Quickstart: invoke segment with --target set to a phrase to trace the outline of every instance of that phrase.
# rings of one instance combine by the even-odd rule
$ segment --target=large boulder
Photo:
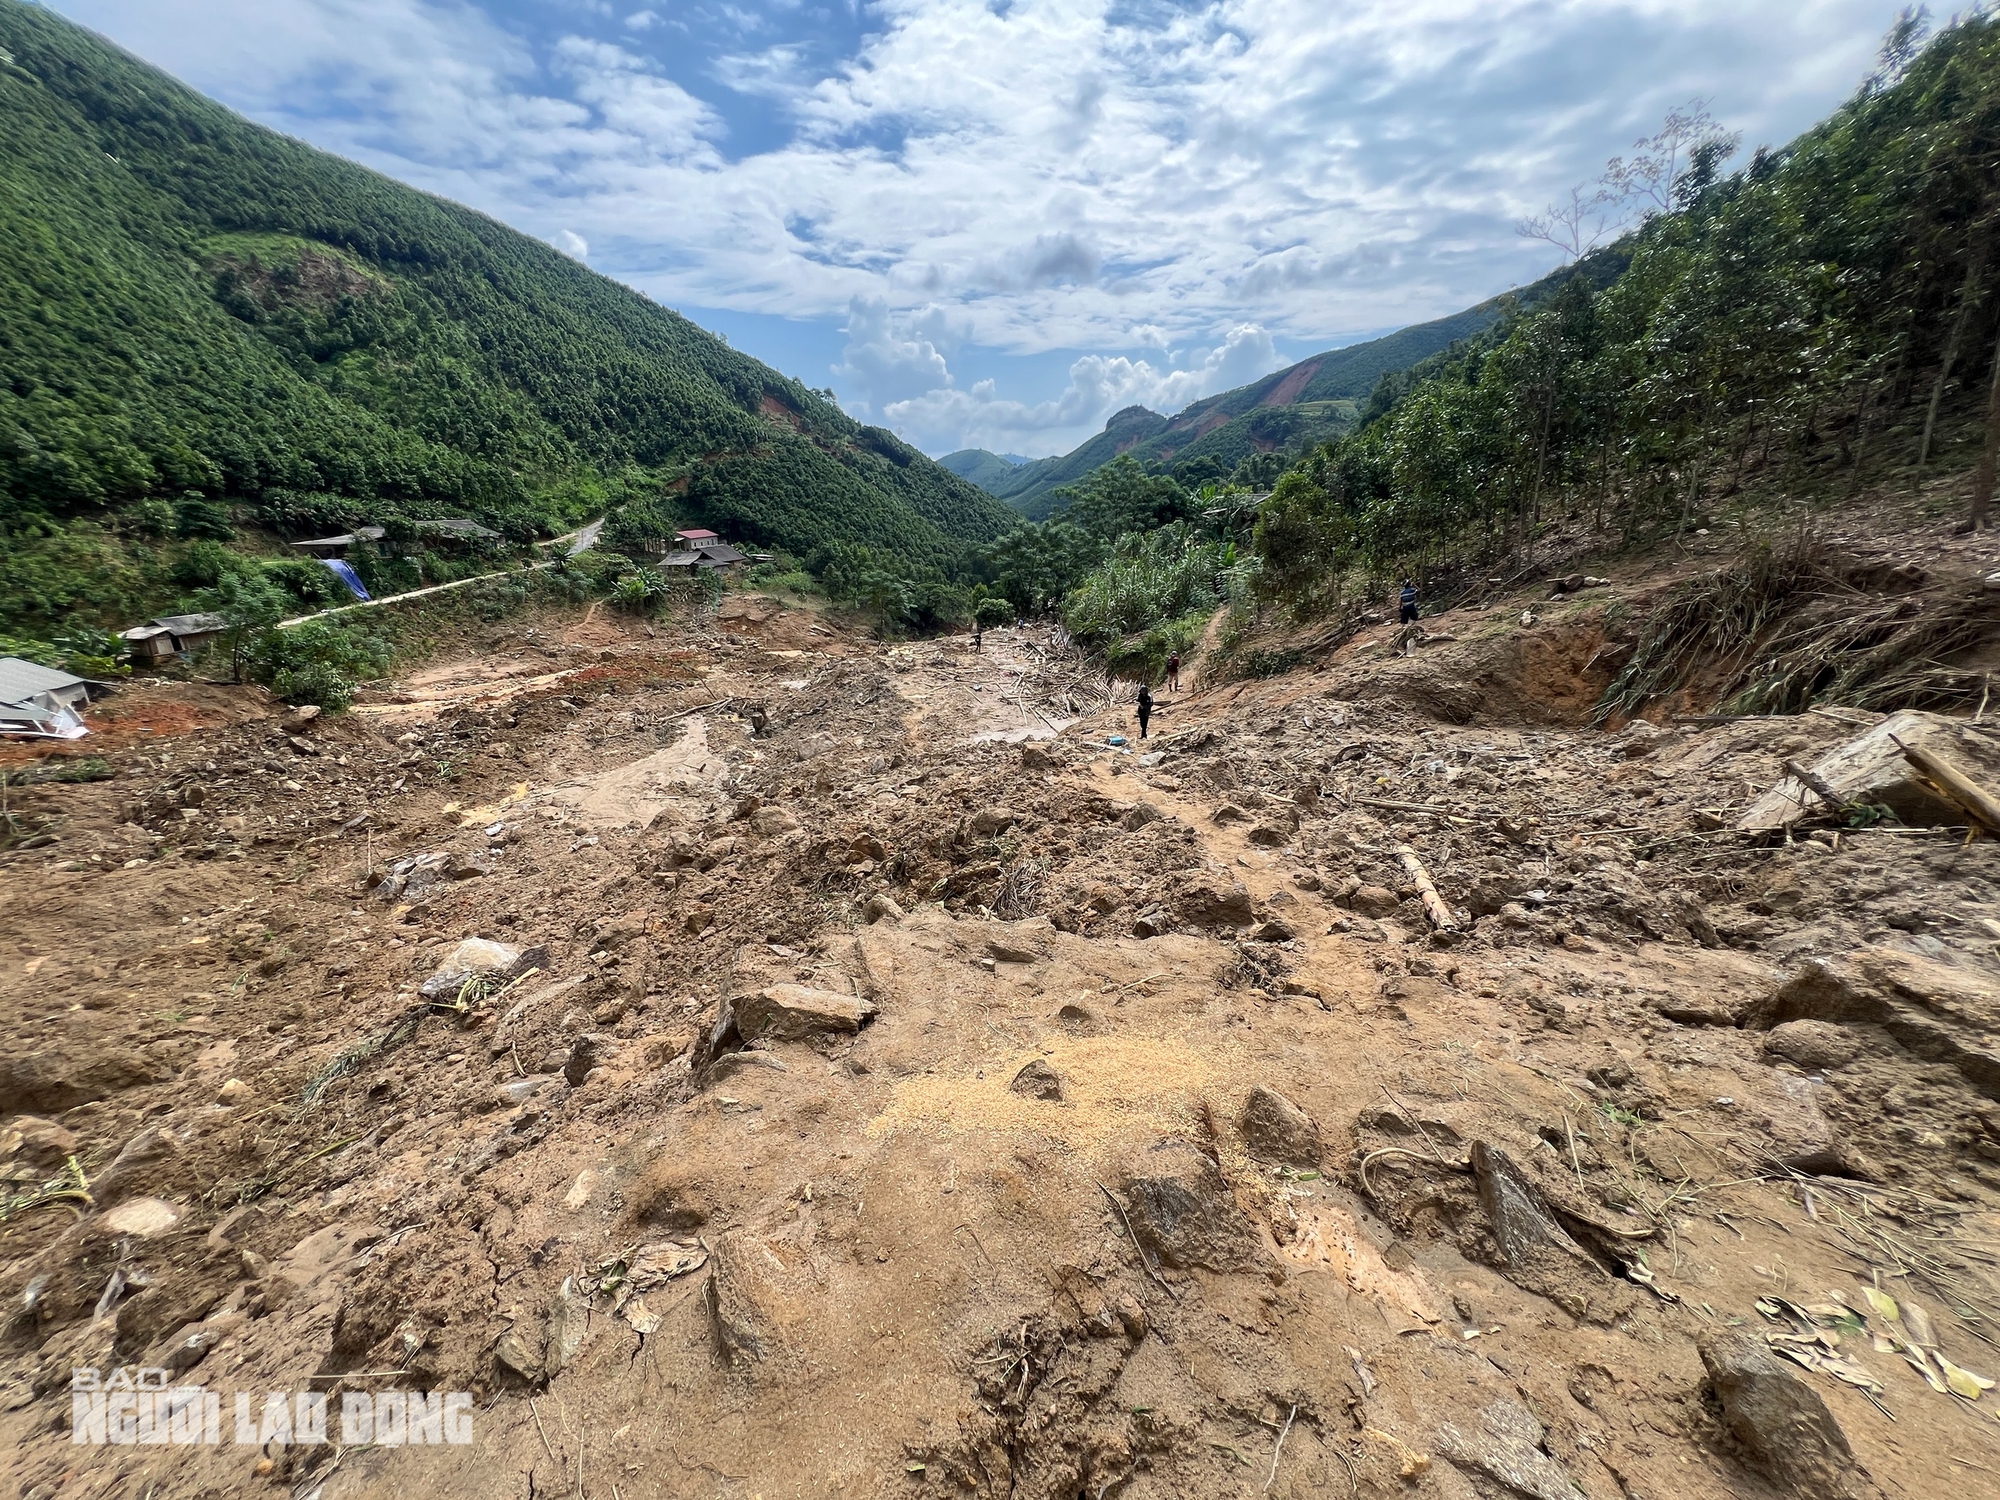
[[[1229,877],[1203,873],[1188,880],[1173,899],[1173,911],[1177,918],[1188,925],[1207,928],[1224,927],[1249,927],[1255,919],[1254,905],[1249,892],[1241,883]]]

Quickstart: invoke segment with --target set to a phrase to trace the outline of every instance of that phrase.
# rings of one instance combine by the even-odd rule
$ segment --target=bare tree
[[[1518,221],[1516,231],[1524,238],[1543,240],[1562,249],[1570,260],[1578,259],[1595,247],[1616,228],[1612,212],[1616,207],[1600,187],[1583,184],[1571,188],[1567,203],[1550,204],[1542,214]]]
[[[1733,154],[1742,137],[1723,128],[1711,117],[1705,101],[1696,100],[1669,112],[1661,131],[1635,143],[1636,156],[1611,158],[1600,181],[1604,194],[1645,217],[1678,207],[1677,190],[1691,169],[1701,162],[1709,172]]]

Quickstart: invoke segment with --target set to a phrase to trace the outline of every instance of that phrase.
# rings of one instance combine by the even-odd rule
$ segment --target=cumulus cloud
[[[558,249],[578,260],[587,261],[589,254],[589,244],[583,237],[568,229],[558,231],[555,242]]]
[[[1394,6],[1328,7],[1323,0],[1010,0],[884,0],[863,12],[776,4],[614,12],[601,0],[501,9],[509,0],[51,0],[59,8],[269,123],[549,237],[587,236],[598,264],[668,303],[848,322],[849,348],[838,373],[875,412],[906,409],[913,432],[949,407],[993,421],[1045,420],[1047,434],[1127,386],[1163,403],[1234,373],[1201,374],[1214,356],[1257,367],[1269,346],[1216,334],[1249,326],[1308,347],[1453,311],[1547,271],[1553,254],[1511,228],[1696,95],[1752,142],[1784,140],[1839,101],[1864,74],[1888,12],[1880,0],[1799,0],[1782,8],[1719,0],[1406,0]],[[950,337],[1015,354],[1078,351],[1062,392],[1024,403],[950,382]],[[948,310],[951,335],[916,332],[925,308]],[[671,27],[674,53],[649,54]],[[1138,348],[1146,359],[1089,353]]]

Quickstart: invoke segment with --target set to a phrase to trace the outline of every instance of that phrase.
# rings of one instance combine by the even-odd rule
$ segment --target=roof
[[[180,636],[209,634],[226,630],[228,622],[220,613],[194,613],[184,615],[157,617],[140,626],[120,632],[120,638],[132,641],[149,639],[164,633]]]
[[[27,700],[40,693],[86,686],[83,680],[68,673],[13,657],[0,658],[0,704],[26,706]]]
[[[715,543],[702,546],[699,550],[701,556],[712,563],[722,564],[745,561],[745,555],[732,546],[725,543]]]
[[[678,538],[689,541],[720,541],[718,534],[706,529],[689,529],[676,532]]]
[[[378,526],[364,526],[356,529],[351,533],[316,539],[299,541],[291,544],[296,547],[309,548],[329,546],[349,546],[361,541],[379,541],[385,534],[385,528]]]
[[[444,531],[460,535],[495,538],[501,534],[467,518],[447,518],[442,519],[417,521],[415,524],[419,530]]]

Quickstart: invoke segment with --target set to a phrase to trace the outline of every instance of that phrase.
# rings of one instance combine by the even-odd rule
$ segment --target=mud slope
[[[1108,713],[1049,734],[1042,641],[1013,632],[888,650],[757,599],[697,628],[550,623],[494,639],[340,719],[299,725],[251,698],[174,712],[181,688],[136,689],[104,710],[113,780],[9,789],[24,840],[0,860],[0,1141],[17,1194],[0,1229],[2,1466],[25,1496],[811,1495],[1640,1497],[1979,1493],[2000,1482],[2000,1402],[1966,1373],[1998,1374],[2000,1143],[2000,873],[1987,840],[1870,831],[1752,842],[1726,826],[1780,771],[1860,727],[1825,715],[1602,733],[1574,728],[1597,648],[1571,618],[1376,670],[1352,662],[1167,702],[1149,744]],[[470,1447],[75,1447],[71,1369],[124,1363],[229,1392],[467,1390],[478,1398]]]

